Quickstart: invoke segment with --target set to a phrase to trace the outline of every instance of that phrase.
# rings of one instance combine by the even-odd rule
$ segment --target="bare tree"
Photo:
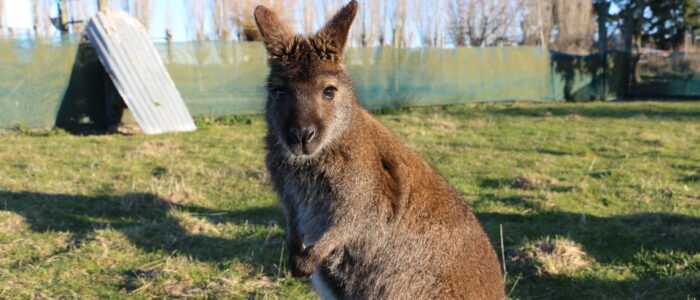
[[[254,20],[253,15],[254,8],[258,5],[264,5],[276,12],[278,12],[279,16],[286,22],[291,22],[295,13],[298,2],[293,0],[237,0],[233,6],[235,26],[238,34],[238,39],[242,41],[261,41],[260,35]]]
[[[409,47],[413,39],[413,32],[409,28],[409,5],[408,0],[395,0],[394,5],[393,16],[391,20],[392,34],[392,43],[393,47],[398,48],[404,48]]]
[[[84,28],[84,24],[82,23],[85,19],[84,10],[84,6],[82,0],[75,0],[69,2],[69,12],[71,24],[74,33],[83,32]]]
[[[51,0],[32,0],[33,30],[35,36],[49,36],[51,32],[50,8]]]
[[[195,40],[206,40],[205,31],[205,0],[183,0],[188,14],[188,29],[193,35]]]
[[[51,7],[52,1],[50,0],[43,0],[42,2],[42,6],[41,10],[43,13],[43,31],[46,36],[50,36],[51,35],[51,31],[53,26],[51,20]]]
[[[130,2],[129,0],[118,0],[119,4],[119,6],[121,6],[124,11],[129,12],[131,11],[131,7]],[[188,1],[188,0],[184,0],[186,4]]]
[[[450,0],[450,29],[449,35],[453,42],[457,46],[471,46],[480,47],[492,45],[500,41],[508,39],[507,35],[511,28],[515,19],[516,13],[520,8],[520,1],[504,0]]]
[[[302,4],[302,15],[301,17],[302,31],[307,34],[312,34],[316,30],[319,7],[318,6],[318,2],[315,0],[304,0]]]
[[[421,42],[423,46],[435,48],[444,47],[446,39],[447,23],[446,21],[447,17],[448,4],[447,0],[435,0],[433,1],[411,0],[411,10],[414,23]]]
[[[34,35],[36,36],[40,36],[41,25],[40,4],[40,0],[33,0],[32,6],[33,10],[32,9],[33,19],[33,25]],[[0,14],[2,14],[2,11],[0,11]]]
[[[450,21],[448,35],[455,46],[460,47],[468,46],[468,19],[469,17],[468,0],[449,0]]]
[[[554,27],[554,0],[526,0],[524,6],[524,11],[520,25],[522,37],[521,43],[524,45],[533,45],[545,47],[548,47],[551,39]]]
[[[361,47],[372,47],[376,45],[384,46],[385,38],[386,35],[384,31],[386,27],[388,0],[360,0],[360,9],[354,25],[353,25],[350,38],[353,44],[353,45]]]
[[[324,1],[320,1],[322,5],[323,11],[324,16],[323,14],[324,21],[329,19],[333,17],[337,10],[342,7],[348,1],[342,0],[322,0]]]
[[[147,31],[150,27],[151,15],[151,9],[149,0],[133,0],[133,13],[136,18],[142,23]]]
[[[555,50],[568,53],[583,54],[589,54],[594,44],[594,35],[597,29],[595,16],[592,1],[588,0],[556,0],[555,5],[555,21],[558,30],[555,43],[551,46]]]
[[[234,0],[212,0],[212,9],[211,7],[213,32],[217,39],[222,40],[230,40],[232,35],[233,25],[233,17],[232,15],[234,7]]]
[[[4,1],[6,0],[0,0],[0,36],[4,35],[4,18],[3,20],[4,12]]]
[[[362,47],[372,47],[378,45],[385,45],[387,41],[385,30],[387,21],[392,19],[387,16],[393,16],[388,9],[391,0],[358,0],[360,3],[360,8],[354,24],[352,27],[349,39],[351,45]],[[301,30],[308,34],[312,34],[317,30],[320,23],[325,21],[334,15],[337,10],[346,4],[347,0],[328,0],[324,1],[310,0],[302,0],[301,17]]]

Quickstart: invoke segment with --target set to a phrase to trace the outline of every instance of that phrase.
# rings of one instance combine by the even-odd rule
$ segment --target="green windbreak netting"
[[[265,99],[264,82],[268,69],[266,65],[266,53],[261,44],[255,43],[209,42],[193,42],[189,43],[155,44],[179,91],[185,100],[190,111],[195,116],[210,116],[256,114],[261,113]]]
[[[604,100],[609,97],[618,97],[623,96],[627,88],[627,79],[629,67],[629,55],[622,53],[612,53],[607,56],[608,72],[606,76],[601,56],[596,54],[587,56],[573,55],[555,52],[551,52],[552,95],[552,99],[557,100],[581,101]]]
[[[347,53],[346,63],[356,86],[359,98],[366,107],[377,108],[391,106],[412,106],[454,104],[478,101],[520,100],[536,100],[547,101],[552,100],[549,66],[549,55],[546,50],[535,48],[470,48],[448,49],[403,49],[377,48],[375,49],[350,49]]]
[[[456,104],[477,101],[523,100],[555,101],[564,99],[589,100],[598,97],[602,91],[601,60],[595,56],[584,57],[553,54],[543,48],[514,47],[506,48],[412,49],[375,48],[369,49],[347,49],[346,62],[360,100],[368,108]],[[103,126],[108,123],[105,114],[114,98],[115,93],[91,46],[75,37],[51,40],[0,40],[0,129],[22,124],[34,127],[67,126],[73,124]],[[265,96],[264,81],[267,71],[265,50],[260,43],[244,43],[206,41],[182,43],[157,43],[156,47],[193,116],[211,116],[257,114],[262,112]],[[617,60],[610,58],[611,65]]]
[[[551,90],[548,52],[542,49],[528,48],[416,49],[376,48],[372,49],[349,49],[346,54],[346,64],[352,76],[359,99],[366,107],[375,108],[391,106],[452,104],[479,101],[516,100],[521,99],[551,101]],[[176,84],[194,115],[246,114],[262,112],[264,92],[262,85],[267,72],[265,50],[261,44],[239,43],[201,42],[157,46]]]
[[[631,79],[632,83],[629,91],[631,95],[645,97],[700,97],[700,52],[678,52],[669,54],[663,53],[643,54],[636,62],[635,66],[636,70],[636,77]]]
[[[34,40],[26,39],[22,40],[0,39],[0,129],[20,124],[38,127],[52,126],[56,118],[57,111],[60,105],[69,80],[78,45],[78,41],[74,38],[67,38],[47,40]]]

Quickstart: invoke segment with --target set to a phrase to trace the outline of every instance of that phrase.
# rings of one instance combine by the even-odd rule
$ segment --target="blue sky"
[[[165,28],[168,11],[170,11],[174,40],[179,41],[185,41],[189,39],[186,27],[187,23],[187,17],[184,2],[185,0],[155,0],[151,10],[152,16],[151,27],[149,31],[149,36],[156,41],[165,39]],[[31,29],[32,19],[31,0],[5,0],[6,4],[3,20],[5,20],[8,27],[17,27],[20,36]],[[96,11],[96,5],[87,0],[83,0],[86,4],[86,13],[88,17]],[[58,13],[58,8],[57,1],[51,1],[51,17],[56,17]],[[53,30],[52,35],[59,35],[57,31]],[[116,7],[116,4],[111,5]],[[75,0],[68,0],[69,2]]]
[[[149,34],[150,38],[155,41],[163,41],[165,38],[165,32],[166,24],[170,23],[172,28],[174,41],[189,41],[192,35],[187,29],[188,18],[185,5],[185,1],[191,0],[151,0],[153,4],[151,11],[152,16]],[[31,24],[31,4],[32,0],[5,0],[6,4],[5,15],[5,21],[9,17],[30,28]],[[82,0],[86,7],[86,13],[88,16],[96,11],[96,4],[97,0]],[[52,18],[57,15],[57,1],[50,0],[52,8]],[[611,13],[615,14],[620,10],[613,4],[610,9]],[[117,1],[112,1],[112,6],[117,8]],[[54,29],[52,35],[59,35]],[[166,21],[170,15],[170,22]],[[24,32],[30,32],[27,28]],[[205,28],[210,28],[210,26],[205,26]],[[67,0],[70,2],[76,0]]]

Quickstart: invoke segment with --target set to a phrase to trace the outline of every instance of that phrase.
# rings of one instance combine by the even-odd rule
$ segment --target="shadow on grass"
[[[503,225],[504,237],[507,257],[514,255],[525,240],[537,240],[547,237],[563,236],[581,244],[583,249],[601,265],[617,268],[634,273],[633,279],[617,280],[604,280],[588,276],[574,277],[563,275],[536,275],[536,270],[518,265],[509,265],[509,276],[520,279],[512,296],[523,299],[570,299],[574,294],[579,298],[602,299],[686,299],[687,295],[700,296],[700,260],[691,257],[700,251],[700,218],[684,215],[660,213],[646,213],[631,215],[606,217],[560,212],[541,212],[526,215],[497,213],[483,213],[477,214],[498,249],[500,241],[499,225]],[[675,259],[686,261],[673,261]]]
[[[10,211],[23,216],[35,232],[62,231],[72,235],[72,247],[80,246],[83,241],[91,239],[94,231],[107,228],[122,232],[135,247],[150,251],[176,252],[202,261],[221,262],[234,258],[240,261],[268,267],[269,257],[279,255],[282,237],[261,236],[253,232],[243,232],[231,239],[189,232],[171,212],[185,212],[197,217],[206,219],[215,224],[229,222],[254,226],[263,226],[270,225],[270,219],[280,219],[280,213],[276,207],[267,207],[228,211],[220,211],[196,206],[175,204],[160,198],[153,194],[141,193],[126,194],[121,196],[89,196],[24,192],[0,192],[0,210]]]
[[[629,105],[628,103],[620,102],[603,106],[599,105],[589,105],[585,104],[572,106],[541,106],[514,107],[502,109],[490,109],[489,113],[511,116],[527,116],[534,117],[557,116],[579,116],[591,118],[633,118],[644,117],[654,119],[671,119],[675,120],[684,119],[700,119],[700,105],[689,109],[689,106],[670,107],[666,106],[663,107],[650,105],[646,106],[634,105]]]
[[[518,243],[524,238],[536,239],[540,237],[560,235],[569,237],[582,245],[588,253],[595,257],[597,261],[605,263],[622,263],[634,261],[633,255],[643,249],[666,251],[677,251],[696,252],[700,251],[700,218],[683,215],[659,213],[644,213],[640,214],[610,217],[599,217],[586,214],[579,214],[560,212],[543,212],[524,215],[516,214],[486,213],[478,214],[484,225],[494,237],[498,237],[499,223],[504,226],[504,237],[509,244]]]
[[[522,299],[540,298],[553,299],[570,299],[572,295],[587,296],[600,299],[639,298],[652,298],[661,295],[676,298],[700,289],[700,272],[691,270],[700,266],[691,266],[684,274],[669,274],[657,269],[666,263],[639,256],[643,249],[671,253],[685,252],[690,254],[700,252],[700,218],[674,214],[650,213],[622,216],[606,217],[560,212],[542,212],[527,214],[484,213],[478,214],[493,241],[499,241],[499,225],[503,224],[505,244],[510,253],[526,239],[534,240],[547,236],[565,236],[581,244],[584,250],[603,265],[634,266],[635,280],[609,281],[596,278],[549,275],[536,276],[532,270],[512,268],[508,276],[521,278],[512,295]],[[281,220],[277,207],[266,207],[228,211],[214,210],[196,206],[175,204],[151,194],[128,194],[120,196],[84,196],[22,192],[0,192],[0,210],[15,212],[24,217],[35,232],[63,231],[72,234],[74,248],[93,238],[96,230],[109,228],[122,232],[133,245],[146,251],[163,252],[175,252],[203,261],[222,263],[231,259],[257,266],[264,266],[266,273],[273,275],[276,271],[272,266],[279,256],[281,237],[268,238],[252,232],[225,238],[187,232],[172,212],[185,212],[216,224],[225,223],[248,224],[252,226],[268,226],[271,219]],[[150,276],[133,269],[131,276]],[[502,182],[487,182],[496,186]]]

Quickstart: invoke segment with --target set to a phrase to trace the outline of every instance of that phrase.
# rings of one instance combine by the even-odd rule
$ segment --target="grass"
[[[499,251],[502,225],[509,297],[521,299],[695,299],[700,296],[700,102],[655,103],[647,102],[572,104],[500,103],[429,108],[389,109],[378,112],[379,118],[448,178],[478,214]],[[169,298],[173,297],[226,298],[316,298],[307,281],[292,279],[284,263],[282,219],[263,164],[262,137],[266,128],[261,117],[199,119],[199,132],[153,136],[73,136],[57,130],[43,134],[24,130],[0,136],[0,298]]]

